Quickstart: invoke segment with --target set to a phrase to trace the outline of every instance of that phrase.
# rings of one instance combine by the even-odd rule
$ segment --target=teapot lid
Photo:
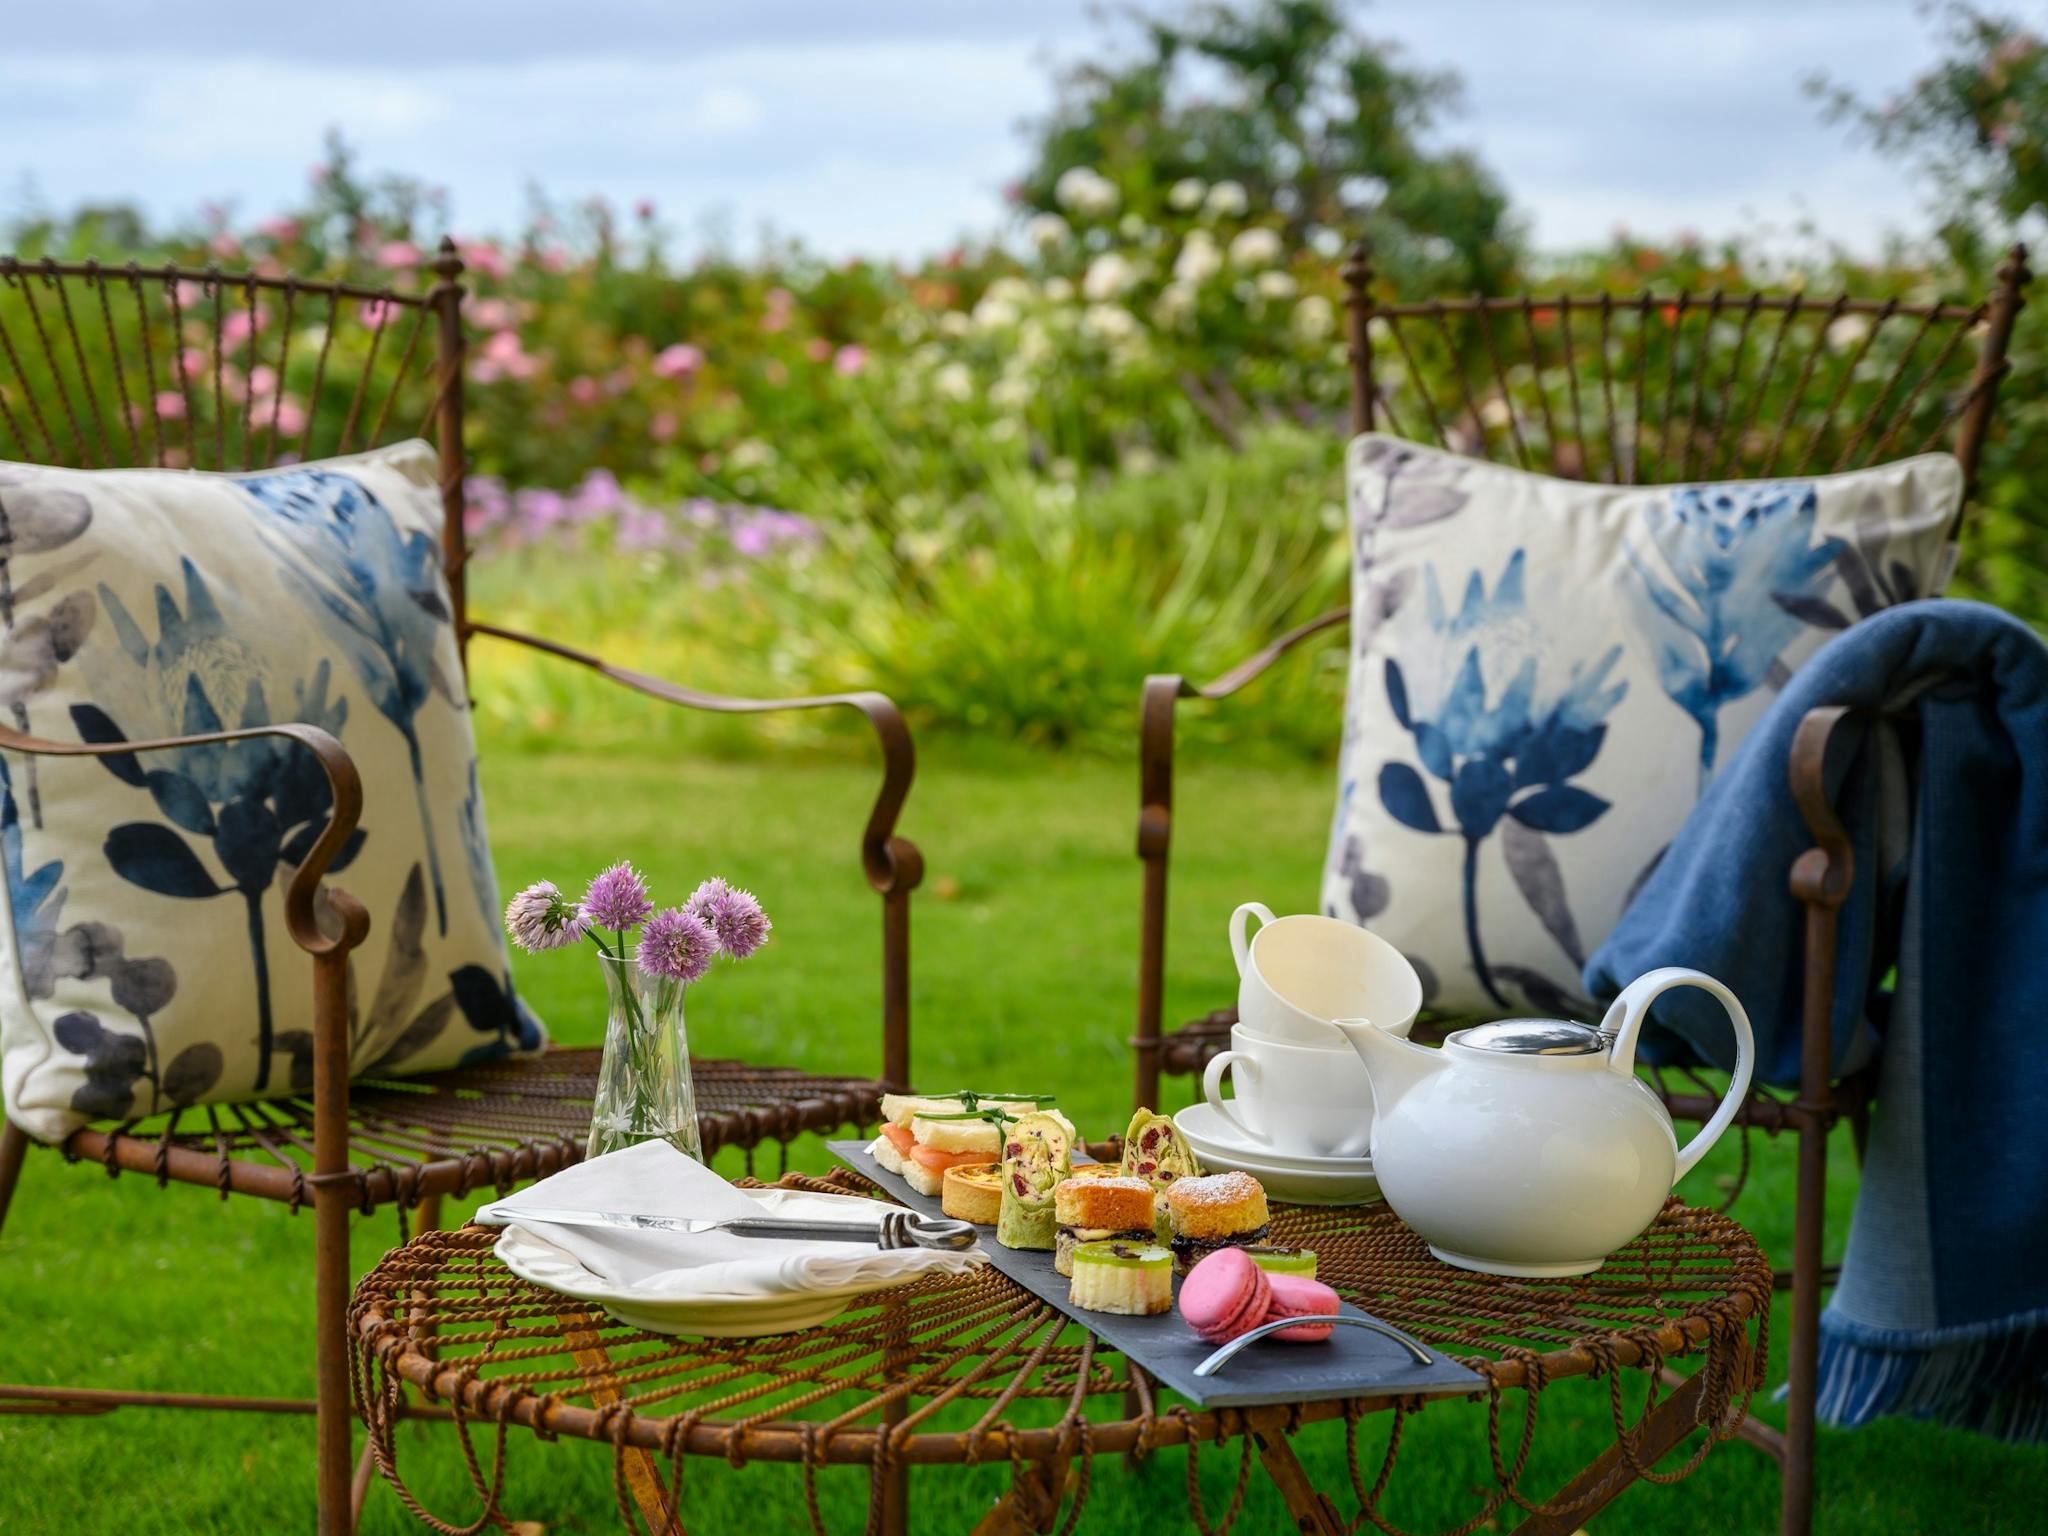
[[[1612,1038],[1591,1025],[1564,1020],[1514,1019],[1485,1023],[1459,1031],[1448,1037],[1450,1041],[1471,1048],[1514,1054],[1550,1056],[1581,1056],[1607,1051]]]

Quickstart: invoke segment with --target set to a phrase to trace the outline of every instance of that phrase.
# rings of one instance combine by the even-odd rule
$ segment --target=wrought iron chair
[[[1880,462],[1897,454],[1948,448],[1962,463],[1968,507],[2029,275],[2024,247],[2014,246],[1989,296],[1972,304],[1726,291],[1458,298],[1390,304],[1375,298],[1368,251],[1358,245],[1344,265],[1354,432],[1384,429],[1402,437],[1559,476],[1628,483],[1837,471]],[[1794,1096],[1755,1089],[1737,1123],[1799,1137],[1793,1264],[1776,1279],[1793,1293],[1787,1428],[1783,1437],[1752,1420],[1747,1435],[1776,1456],[1782,1468],[1781,1528],[1790,1536],[1811,1528],[1818,1328],[1822,1288],[1836,1276],[1821,1251],[1828,1132],[1847,1118],[1861,1156],[1874,1086],[1872,1072],[1830,1076],[1828,1019],[1840,908],[1851,886],[1850,845],[1825,791],[1822,767],[1842,710],[1816,710],[1801,724],[1787,768],[1792,790],[1816,844],[1788,873],[1792,891],[1807,913],[1801,1085]],[[1162,1030],[1168,859],[1172,828],[1175,710],[1180,699],[1226,700],[1308,641],[1349,624],[1347,608],[1306,621],[1217,679],[1197,685],[1178,675],[1150,676],[1141,695],[1138,851],[1143,873],[1134,1102],[1157,1103],[1161,1075],[1198,1074],[1227,1044],[1235,1008],[1220,1009],[1171,1032]],[[1719,1097],[1699,1082],[1674,1086],[1660,1077],[1653,1084],[1675,1118],[1705,1120]]]
[[[472,637],[529,648],[683,708],[742,714],[839,707],[860,711],[878,735],[883,781],[860,838],[860,868],[883,905],[880,1075],[870,1080],[710,1059],[695,1064],[705,1150],[758,1145],[874,1118],[880,1092],[908,1081],[909,896],[923,874],[917,847],[894,831],[915,771],[911,736],[891,700],[871,691],[779,700],[722,698],[624,669],[575,648],[472,618],[465,601],[463,296],[461,259],[444,239],[423,294],[245,272],[0,260],[0,300],[18,300],[13,328],[0,320],[0,456],[82,467],[145,465],[241,469],[378,445],[417,432],[437,442],[446,526],[445,569],[464,655]],[[267,732],[296,738],[317,753],[333,788],[334,819],[292,879],[286,905],[291,934],[308,955],[313,1004],[313,1087],[304,1097],[182,1111],[160,1122],[90,1125],[62,1144],[64,1158],[216,1189],[315,1209],[319,1531],[349,1531],[366,1479],[360,1466],[351,1501],[348,1217],[390,1204],[432,1226],[443,1196],[538,1178],[580,1159],[599,1060],[595,1049],[554,1048],[539,1057],[388,1082],[349,1082],[346,960],[378,916],[329,886],[344,932],[326,939],[313,921],[313,893],[355,824],[363,801],[355,767],[337,740],[316,728],[292,725],[135,745],[163,749]],[[302,428],[281,430],[282,388],[256,408],[250,390],[224,390],[222,332],[240,330],[281,379],[309,364],[294,327],[310,319],[321,328]],[[140,1404],[303,1412],[304,1403],[65,1387],[0,1386],[0,1412],[78,1413]],[[0,1221],[21,1173],[30,1138],[10,1122],[0,1132]],[[43,741],[0,727],[0,748],[31,754],[99,754],[111,748]],[[187,347],[210,335],[210,377],[188,365]]]

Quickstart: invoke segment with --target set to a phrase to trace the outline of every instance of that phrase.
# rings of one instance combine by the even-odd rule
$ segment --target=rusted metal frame
[[[277,440],[283,398],[286,390],[298,285],[295,279],[288,277],[284,284],[278,359],[276,367],[278,386],[272,397],[270,415],[260,467],[269,467],[275,463]]]
[[[431,409],[435,430],[443,520],[443,560],[460,657],[467,676],[467,650],[470,633],[466,596],[467,535],[464,487],[466,470],[464,377],[466,369],[466,341],[461,313],[465,290],[460,281],[464,266],[452,237],[442,237],[432,266],[437,278],[425,301],[436,316],[436,396]]]
[[[1902,433],[1910,424],[1915,410],[1926,391],[1938,378],[1976,322],[1952,324],[1942,346],[1891,415],[1889,425],[1872,449],[1871,457],[1874,462],[1882,462]],[[1989,302],[1979,306],[1980,317],[1989,311]]]
[[[287,927],[294,942],[313,959],[314,1172],[311,1178],[316,1208],[316,1346],[318,1366],[318,1480],[320,1536],[347,1536],[349,1523],[350,1429],[347,1220],[349,1215],[347,1081],[347,956],[368,933],[369,914],[351,894],[337,886],[326,889],[328,911],[340,923],[337,936],[323,934],[313,904],[321,883],[357,825],[362,807],[362,782],[352,759],[334,737],[315,727],[289,723],[134,742],[72,743],[48,741],[0,726],[0,747],[37,756],[109,758],[235,741],[279,737],[295,741],[315,755],[328,779],[332,803],[329,822],[289,880],[283,901]]]
[[[0,1413],[53,1414],[68,1412],[108,1413],[124,1407],[312,1415],[317,1412],[316,1399],[253,1397],[227,1395],[0,1383]],[[408,1404],[403,1411],[405,1418],[448,1420],[451,1411],[437,1404]]]
[[[1452,309],[1440,303],[1430,309],[1443,338],[1461,396],[1478,438],[1479,457],[1491,457],[1491,447],[1485,422],[1474,394],[1449,319]]]
[[[1714,472],[1724,476],[1738,464],[1742,444],[1755,429],[1788,334],[1802,312],[1805,295],[1796,292],[1778,312],[1779,317],[1764,363],[1749,397],[1748,407],[1739,430],[1724,438],[1721,453]]]
[[[1845,295],[1837,297],[1815,320],[1813,339],[1794,387],[1782,410],[1777,413],[1777,422],[1760,475],[1766,478],[1773,473],[1791,422],[1805,399],[1820,358],[1825,351],[1827,331],[1844,312],[1849,301]]]
[[[1397,322],[1388,319],[1385,324],[1401,355],[1408,377],[1423,405],[1439,446],[1449,447],[1449,436],[1409,345]]]
[[[1353,435],[1373,431],[1376,400],[1373,351],[1370,329],[1373,307],[1369,289],[1372,278],[1369,246],[1363,238],[1352,243],[1340,272],[1345,294],[1352,390],[1350,421]]]
[[[694,690],[629,669],[616,667],[594,655],[536,636],[481,622],[471,622],[470,632],[521,645],[580,665],[640,693],[685,707],[726,714],[753,714],[838,707],[858,710],[875,730],[883,754],[884,778],[862,836],[862,864],[869,885],[884,898],[884,1025],[882,1081],[899,1090],[909,1083],[909,895],[923,878],[923,861],[917,846],[894,830],[916,771],[912,737],[897,705],[880,692],[863,691],[775,700],[732,698]]]
[[[150,318],[145,292],[138,266],[131,260],[126,269],[129,290],[135,306],[138,336],[144,361],[145,391],[148,398],[154,446],[153,463],[162,468],[166,461],[163,423],[161,414]]]
[[[1385,317],[1430,317],[1440,312],[1513,311],[1523,303],[1521,295],[1481,296],[1472,295],[1378,306],[1376,313]],[[1917,318],[1932,312],[1938,320],[1964,320],[1972,314],[1972,306],[1958,303],[1914,304],[1889,302],[1888,313]],[[1631,306],[1670,307],[1679,304],[1687,295],[1683,289],[1664,296],[1645,289],[1624,303]],[[1888,301],[1844,296],[1840,299],[1840,313],[1874,314],[1887,308]],[[1782,310],[1800,302],[1800,294],[1780,296],[1768,294],[1758,297],[1761,309]]]
[[[348,413],[338,442],[337,453],[345,455],[349,452],[386,327],[392,311],[388,293],[377,299],[361,301],[364,305],[376,305],[376,319],[372,326],[369,352],[357,375]]]
[[[1572,322],[1572,300],[1568,294],[1560,294],[1556,303],[1561,343],[1572,417],[1574,439],[1577,445],[1579,457],[1578,476],[1584,479],[1591,479],[1591,456],[1585,433],[1580,385],[1571,330]]]
[[[1527,343],[1532,382],[1537,396],[1548,447],[1548,467],[1555,473],[1558,435],[1548,390],[1543,381],[1544,372],[1541,348],[1534,320],[1535,308],[1533,300],[1525,296],[1521,309],[1524,335]],[[1550,312],[1546,305],[1543,312]]]
[[[12,337],[4,322],[0,322],[0,350],[4,352],[15,375],[22,385],[24,399],[45,445],[47,456],[53,462],[60,457],[53,434],[41,408],[37,392],[33,389]],[[33,304],[17,261],[10,257],[0,262],[0,278],[23,293],[33,315]],[[9,414],[10,429],[21,441],[24,456],[30,451],[25,437]]]
[[[1824,1115],[1831,1104],[1831,1044],[1840,910],[1851,892],[1854,876],[1853,846],[1827,791],[1826,764],[1833,733],[1853,711],[1844,706],[1826,706],[1809,711],[1796,730],[1788,765],[1790,790],[1815,844],[1794,862],[1789,881],[1791,892],[1806,911],[1799,1101],[1812,1114]],[[1811,1529],[1816,1445],[1818,1337],[1822,1286],[1822,1244],[1826,1187],[1827,1133],[1817,1125],[1801,1129],[1798,1150],[1787,1415],[1780,1512],[1781,1536],[1802,1536]]]
[[[1518,465],[1526,471],[1532,466],[1512,394],[1512,390],[1493,330],[1490,311],[1483,308],[1474,312],[1503,406],[1507,413],[1509,430]]]
[[[1699,420],[1708,375],[1711,368],[1713,332],[1724,305],[1724,293],[1718,286],[1709,295],[1707,311],[1699,326],[1699,344],[1694,358],[1692,395],[1688,411],[1684,436],[1680,444],[1679,479],[1688,478],[1694,445],[1698,438]]]
[[[2009,367],[2007,353],[2016,316],[2025,302],[2025,291],[2031,279],[2025,244],[2014,244],[1998,273],[1998,287],[1992,300],[1987,329],[1967,398],[1970,402],[1957,433],[1955,452],[1964,470],[1965,495],[1950,531],[1951,540],[1960,540],[1964,507],[1973,499],[1977,483],[1977,470],[1998,387]]]
[[[1794,470],[1795,474],[1806,474],[1826,433],[1834,429],[1837,416],[1846,400],[1858,370],[1872,349],[1883,325],[1895,311],[1896,303],[1887,300],[1886,305],[1874,316],[1868,329],[1838,372],[1835,389],[1819,419],[1819,424],[1807,443]],[[1820,340],[1825,341],[1826,333],[1823,329]]]
[[[1666,376],[1662,394],[1657,444],[1657,471],[1660,479],[1668,479],[1671,456],[1670,433],[1674,403],[1678,390],[1678,368],[1684,324],[1693,297],[1689,289],[1679,292],[1675,308],[1667,319],[1662,308],[1659,313],[1665,324],[1667,337]]]
[[[1139,760],[1140,800],[1136,850],[1143,866],[1143,885],[1136,1029],[1130,1042],[1134,1050],[1134,1106],[1156,1105],[1162,1064],[1162,1019],[1168,862],[1171,839],[1176,703],[1184,697],[1216,701],[1229,697],[1268,669],[1284,655],[1319,633],[1349,623],[1349,609],[1333,610],[1290,630],[1253,656],[1206,685],[1192,685],[1177,673],[1148,676],[1141,695]]]
[[[1635,360],[1633,375],[1633,401],[1628,439],[1630,447],[1625,483],[1637,484],[1643,455],[1645,382],[1649,320],[1654,301],[1649,291],[1644,289],[1635,302],[1637,317]]]
[[[382,442],[392,408],[407,376],[426,322],[428,309],[414,310],[412,324],[408,332],[406,341],[399,355],[391,381],[366,440],[370,446]]]
[[[330,286],[325,292],[326,301],[322,331],[321,345],[317,356],[314,377],[307,396],[306,419],[302,428],[296,452],[301,460],[307,456],[314,422],[317,418],[320,398],[337,323],[338,292]]]
[[[169,263],[146,267],[131,262],[122,270],[141,278],[171,282],[179,280],[204,281],[210,275],[234,286],[246,286],[279,291],[294,283],[303,291],[331,292],[339,296],[369,299],[383,296],[383,291],[343,281],[308,282],[285,275],[273,275],[255,271],[223,272],[217,265],[195,268]],[[88,277],[101,269],[95,261],[69,262],[43,261],[33,269],[63,277]],[[395,294],[392,300],[402,306],[420,306],[426,301],[422,295]],[[0,273],[20,263],[14,257],[0,257]]]
[[[1871,430],[1885,414],[1888,401],[1904,379],[1914,357],[1935,323],[1933,317],[1925,317],[1914,330],[1891,372],[1855,426],[1831,468],[1834,473],[1848,468],[1856,452]],[[1951,328],[1950,344],[1938,353],[1933,368],[1937,370],[1950,354],[1960,334],[1960,328]],[[1903,398],[1900,409],[1909,408],[1927,382],[1927,375],[1923,374],[1920,383]]]
[[[1717,394],[1718,398],[1713,425],[1702,451],[1702,475],[1713,475],[1715,459],[1711,454],[1712,446],[1726,441],[1723,435],[1727,428],[1731,403],[1741,381],[1742,367],[1756,316],[1759,311],[1759,295],[1752,293],[1742,307],[1742,314],[1727,373]]]
[[[30,276],[32,269],[21,268],[11,255],[0,262],[0,270],[19,277],[18,286],[65,418],[70,429],[77,457],[84,458],[86,450],[86,441],[50,340],[40,308],[35,299],[34,286]]]
[[[213,419],[216,455],[214,466],[218,471],[227,467],[225,448],[226,406],[224,397],[223,322],[222,286],[217,268],[209,266],[204,282],[204,289],[210,301],[211,319],[211,366],[213,393]]]
[[[4,1231],[4,1225],[26,1156],[30,1141],[26,1131],[7,1118],[0,1117],[0,1231]]]
[[[45,281],[55,291],[74,361],[78,370],[81,389],[91,413],[102,457],[111,463],[112,453],[103,414],[92,379],[92,372],[85,355],[67,288],[50,272]],[[52,353],[48,358],[54,379],[59,376],[59,363]],[[46,274],[52,264],[47,259],[44,264]]]
[[[1710,1372],[1704,1366],[1655,1406],[1637,1427],[1633,1459],[1619,1441],[1611,1445],[1551,1499],[1515,1527],[1516,1536],[1573,1536],[1639,1479],[1634,1465],[1651,1466],[1700,1427],[1706,1407]]]
[[[1599,296],[1599,324],[1601,357],[1600,380],[1604,403],[1606,434],[1610,457],[1605,479],[1608,484],[1619,483],[1621,459],[1617,435],[1617,412],[1613,387],[1612,332],[1613,295],[1603,291]]]
[[[1288,1507],[1296,1530],[1308,1536],[1348,1536],[1348,1523],[1342,1519],[1332,1501],[1317,1489],[1291,1446],[1288,1431],[1295,1410],[1286,1406],[1247,1410],[1244,1414],[1244,1428],[1255,1444],[1263,1470]]]
[[[182,298],[179,292],[181,278],[167,276],[164,281],[167,302],[171,317],[170,338],[173,372],[183,403],[183,425],[187,468],[197,468],[197,457],[194,421],[196,416],[189,374],[184,355],[184,316]]]
[[[246,355],[249,366],[244,370],[244,387],[242,393],[241,444],[240,458],[242,468],[254,468],[252,432],[252,415],[254,394],[253,375],[259,356],[259,319],[256,291],[252,285],[244,287],[246,327]],[[281,400],[284,388],[283,379],[280,373],[273,394],[274,399]]]
[[[87,281],[96,291],[108,352],[113,365],[122,419],[130,443],[130,462],[139,462],[141,456],[135,409],[130,397],[123,358],[123,350],[118,342],[111,311],[111,304],[105,272],[99,269],[97,262],[87,262],[87,266],[94,271]]]

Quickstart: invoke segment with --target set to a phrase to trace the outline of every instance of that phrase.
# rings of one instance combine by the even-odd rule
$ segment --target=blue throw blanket
[[[1853,1426],[1885,1412],[1924,1416],[2014,1440],[2048,1440],[2048,648],[2021,622],[1978,604],[1926,600],[1891,609],[1842,632],[1795,675],[1713,784],[1583,976],[1591,995],[1604,1000],[1645,969],[1678,963],[1723,979],[1745,1003],[1757,1031],[1759,1079],[1790,1086],[1798,1080],[1804,922],[1787,884],[1790,864],[1812,841],[1787,789],[1787,755],[1799,720],[1812,707],[1839,703],[1877,712],[1843,722],[1827,775],[1854,846],[1854,885],[1843,911],[1832,1025],[1835,1070],[1880,1051],[1878,1098],[1842,1276],[1823,1318],[1818,1399],[1823,1421]],[[1660,1000],[1654,1017],[1710,1063],[1732,1063],[1732,1039],[1717,1004],[1694,990]]]

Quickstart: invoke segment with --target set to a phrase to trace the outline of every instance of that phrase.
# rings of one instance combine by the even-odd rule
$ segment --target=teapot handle
[[[1275,914],[1265,904],[1254,901],[1241,904],[1232,913],[1229,922],[1229,936],[1237,972],[1241,978],[1248,962],[1249,949],[1248,918],[1257,916],[1262,927],[1275,921]]]
[[[1654,1000],[1665,992],[1681,986],[1694,986],[1712,994],[1726,1010],[1737,1042],[1737,1058],[1728,1091],[1712,1116],[1677,1154],[1674,1182],[1690,1171],[1714,1144],[1733,1119],[1748,1092],[1754,1064],[1754,1043],[1752,1029],[1742,1005],[1725,985],[1702,972],[1688,968],[1666,967],[1643,974],[1621,992],[1602,1021],[1601,1028],[1617,1035],[1608,1062],[1616,1073],[1632,1079],[1638,1036]]]

